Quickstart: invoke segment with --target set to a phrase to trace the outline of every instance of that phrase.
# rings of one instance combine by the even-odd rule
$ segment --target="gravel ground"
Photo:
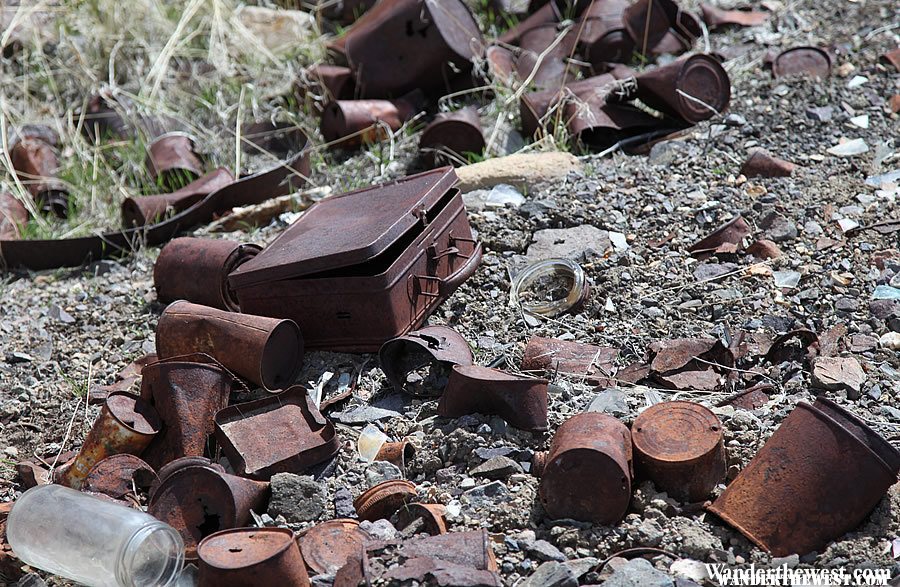
[[[867,177],[899,168],[898,117],[886,107],[887,99],[900,90],[900,75],[879,61],[879,55],[898,45],[896,5],[889,1],[770,2],[779,15],[771,25],[710,35],[711,49],[730,48],[744,53],[730,64],[733,90],[730,113],[701,124],[684,137],[655,146],[650,156],[582,156],[583,170],[560,182],[529,188],[522,206],[468,212],[486,249],[482,268],[436,311],[429,322],[454,326],[471,344],[479,365],[503,357],[514,370],[530,335],[552,336],[619,348],[618,368],[645,360],[652,341],[686,337],[726,337],[742,331],[761,340],[801,327],[820,333],[840,324],[848,329],[840,355],[858,360],[866,375],[859,393],[814,390],[806,363],[754,364],[757,375],[740,374],[734,385],[761,380],[775,385],[769,403],[758,409],[714,408],[724,425],[730,479],[747,463],[796,404],[821,394],[852,410],[897,446],[900,435],[900,357],[877,339],[900,330],[900,302],[871,304],[876,285],[900,285],[900,234],[864,230],[844,235],[838,221],[845,218],[864,226],[900,216],[896,187],[877,190],[864,184]],[[628,515],[618,525],[601,527],[546,519],[536,498],[538,479],[517,469],[534,451],[546,449],[557,426],[583,409],[602,391],[576,379],[557,378],[550,399],[550,432],[545,434],[522,433],[497,418],[470,416],[451,421],[436,416],[437,401],[414,401],[389,390],[375,356],[309,352],[300,381],[315,384],[326,370],[335,374],[325,393],[333,392],[339,374],[361,373],[350,407],[372,405],[397,412],[377,424],[393,438],[413,437],[419,451],[405,472],[424,498],[451,505],[451,530],[488,528],[505,584],[517,584],[546,565],[530,585],[552,584],[546,577],[565,565],[582,585],[602,582],[621,561],[594,573],[595,563],[629,547],[656,547],[679,558],[705,562],[776,564],[818,568],[870,566],[900,572],[889,545],[900,535],[900,489],[896,484],[862,526],[815,554],[775,561],[717,518],[657,492],[649,482],[638,485]],[[0,283],[0,499],[13,500],[19,490],[14,463],[78,447],[99,410],[86,406],[86,389],[109,382],[130,361],[153,350],[155,322],[162,310],[152,286],[153,249],[118,262],[104,261],[83,269],[10,276]],[[509,272],[520,265],[536,231],[583,226],[626,235],[627,250],[601,240],[581,245],[574,253],[593,285],[590,299],[581,313],[537,321],[509,304]],[[336,463],[322,474],[324,508],[309,521],[291,523],[298,530],[335,515],[335,495],[346,488],[353,496],[396,470],[358,460],[354,441],[364,423],[337,425],[344,445]],[[373,177],[392,178],[417,169],[412,154],[418,137],[412,133],[395,145],[393,161],[375,161],[368,155],[326,155],[316,171],[318,183],[340,189]],[[765,264],[747,254],[723,255],[699,263],[686,252],[687,247],[740,213],[758,236],[776,240],[784,255]],[[835,74],[827,80],[774,79],[760,65],[767,48],[820,43],[836,50]],[[679,392],[619,382],[616,388],[623,399],[614,415],[628,424],[650,403],[663,399],[691,399],[712,407],[735,391]],[[800,165],[791,178],[749,179],[739,175],[740,164],[755,146]],[[517,462],[493,482],[468,473],[499,450]],[[274,238],[297,215],[290,214],[255,232],[220,235],[264,244]],[[843,138],[863,138],[870,150],[855,157],[838,157],[826,152]],[[772,272],[799,272],[797,288],[776,288]],[[659,555],[651,563],[671,575],[673,558]],[[812,108],[831,108],[831,120],[814,120]],[[868,128],[859,128],[848,120],[868,114]],[[854,76],[864,76],[865,83],[853,88]]]

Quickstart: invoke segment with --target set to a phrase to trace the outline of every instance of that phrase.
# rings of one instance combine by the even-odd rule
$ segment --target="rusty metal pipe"
[[[286,528],[237,528],[218,532],[203,539],[197,547],[199,562],[198,587],[255,587],[261,585],[286,585],[304,587],[310,584],[302,556],[292,531]]]
[[[182,299],[198,304],[233,312],[240,311],[236,294],[228,284],[227,277],[235,269],[258,254],[263,248],[253,244],[244,244],[233,241],[183,237],[172,240],[164,246],[154,266],[153,278],[158,300],[162,302],[171,302]]]
[[[294,382],[302,366],[303,354],[303,339],[298,326],[292,321],[228,312],[183,301],[178,301],[168,306],[159,320],[156,332],[157,353],[162,358],[198,353],[208,353],[225,367],[257,385],[269,391],[287,388]]]
[[[206,449],[208,437],[214,432],[214,415],[227,404],[232,389],[233,377],[221,367],[209,361],[210,357],[203,355],[188,356],[163,360],[145,366],[142,370],[141,397],[155,407],[163,424],[162,431],[145,450],[143,457],[149,464],[158,469],[178,458],[189,456],[202,456]]]
[[[900,452],[856,417],[828,400],[819,398],[813,405],[802,402],[791,412],[756,455],[708,509],[773,556],[803,555],[813,551],[822,551],[829,542],[854,529],[865,519],[895,482],[900,471]]]
[[[97,463],[110,456],[125,453],[139,456],[155,437],[161,428],[160,419],[155,410],[138,396],[125,392],[118,392],[110,394],[98,417],[95,421],[77,456],[55,475],[55,482],[76,489],[80,489],[89,472]]]
[[[603,525],[616,523],[624,517],[631,499],[632,461],[631,433],[625,425],[608,415],[589,412],[575,415],[561,425],[557,431],[546,454],[536,453],[532,469],[540,476],[539,493],[541,502],[548,516],[554,519],[568,518]]]
[[[726,466],[722,427],[714,413],[700,404],[683,401],[662,402],[648,408],[637,417],[632,426],[632,437],[637,475],[652,481],[658,490],[666,492],[669,496],[683,501],[702,502],[725,476]]]

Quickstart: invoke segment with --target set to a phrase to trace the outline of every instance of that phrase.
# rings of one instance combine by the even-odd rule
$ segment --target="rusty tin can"
[[[638,476],[651,480],[658,489],[681,501],[702,502],[725,477],[726,465],[722,426],[715,414],[707,408],[697,403],[682,401],[657,403],[643,411],[633,423],[631,433],[633,444],[635,465]]]
[[[249,381],[269,391],[288,388],[294,382],[302,366],[304,350],[303,338],[297,324],[290,320],[283,320],[224,311],[183,301],[178,301],[169,305],[159,319],[156,331],[156,348],[160,359],[196,353],[207,353],[227,368]]]
[[[756,455],[708,509],[773,556],[803,555],[813,551],[822,551],[830,541],[837,539],[861,524],[897,479],[900,468],[900,452],[855,416],[827,399],[819,398],[813,405],[801,401],[776,430]]]
[[[17,198],[10,193],[6,192],[0,192],[0,240],[13,240],[21,238],[21,229],[28,223],[30,216],[24,204]]]
[[[474,239],[459,190],[454,188],[458,180],[454,169],[447,167],[411,176],[389,183],[328,198],[313,205],[290,227],[257,256],[240,267],[228,277],[244,312],[293,319],[299,324],[309,348],[348,352],[376,352],[384,342],[420,327],[432,311],[473,274],[481,260],[482,245]]]
[[[471,69],[472,61],[483,54],[484,42],[476,21],[462,0],[393,0],[378,3],[363,15],[339,41],[335,48],[338,52],[343,51],[351,68],[357,76],[357,86],[362,97],[395,97],[418,88],[439,91],[447,88],[447,81]]]
[[[376,455],[375,460],[382,461],[386,461],[396,466],[404,473],[406,469],[406,463],[414,458],[416,451],[415,446],[407,440],[396,442],[385,442]]]
[[[354,500],[354,506],[361,520],[375,521],[389,518],[417,496],[416,487],[413,483],[403,480],[392,480],[380,483],[370,488]]]
[[[486,145],[477,109],[469,107],[450,113],[439,114],[424,130],[420,140],[419,147],[420,152],[432,165],[442,163],[447,164],[462,165],[468,163],[467,154],[481,155]]]
[[[103,494],[120,501],[128,501],[129,497],[136,499],[135,489],[146,491],[159,483],[159,478],[153,468],[143,460],[131,454],[117,454],[105,458],[92,467],[85,478],[81,488],[82,491]]]
[[[439,367],[449,372],[454,364],[469,365],[473,364],[473,356],[469,345],[459,333],[447,326],[427,326],[420,329],[390,340],[383,345],[379,351],[379,362],[386,377],[396,391],[404,391],[413,395],[427,395],[418,393],[418,389],[407,384],[407,375],[411,372],[431,364],[433,369]]]
[[[370,100],[336,100],[327,105],[322,115],[320,129],[325,140],[329,143],[342,148],[355,148],[367,143],[376,143],[387,139],[390,134],[400,129],[404,123],[413,117],[418,110],[412,102],[403,99],[389,100],[368,99]]]
[[[170,132],[156,138],[149,144],[146,166],[152,178],[161,185],[179,186],[192,181],[203,174],[203,164],[195,151],[195,139],[184,132]]]
[[[151,515],[175,528],[183,537],[187,559],[197,558],[197,545],[204,538],[221,530],[242,527],[252,520],[250,510],[259,511],[265,508],[269,497],[269,483],[247,479],[222,472],[208,466],[198,465],[178,467],[167,476],[160,475],[161,479],[160,486],[151,494],[148,511]]]
[[[154,266],[153,278],[158,300],[167,303],[182,299],[198,304],[233,312],[239,311],[238,299],[228,284],[227,277],[235,269],[261,252],[259,245],[238,243],[234,241],[183,237],[174,239],[164,246]]]
[[[832,60],[831,55],[823,48],[808,46],[800,46],[783,51],[775,57],[772,63],[772,70],[775,77],[782,77],[796,75],[800,75],[823,79],[827,78],[831,74]]]
[[[209,194],[235,182],[235,178],[229,170],[220,167],[185,186],[171,193],[142,196],[126,198],[122,204],[121,212],[124,228],[130,228],[152,224],[165,217],[170,211],[176,213],[186,210],[203,199]]]
[[[697,54],[661,67],[636,75],[638,98],[649,106],[666,114],[693,123],[700,122],[726,110],[730,101],[731,91],[731,84],[727,73],[718,61],[709,55]]]
[[[632,444],[630,431],[625,425],[611,416],[590,412],[575,415],[562,424],[555,434],[548,452],[535,454],[533,461],[533,472],[540,477],[539,494],[541,502],[548,516],[554,519],[569,518],[601,525],[614,524],[624,517],[631,499],[632,487]]]
[[[17,141],[10,149],[9,156],[17,177],[34,199],[36,204],[43,210],[50,212],[61,218],[65,218],[68,214],[68,191],[66,185],[57,178],[59,163],[54,147],[50,144],[35,136],[25,136]]]
[[[210,362],[204,362],[210,358],[205,355],[188,355],[190,356],[162,360],[145,366],[142,370],[141,397],[155,407],[163,424],[163,429],[144,451],[143,458],[157,469],[178,458],[189,456],[202,456],[206,450],[208,437],[214,432],[213,418],[218,411],[226,406],[232,389],[233,378],[222,367]]]
[[[55,476],[55,482],[76,489],[80,489],[84,480],[94,465],[110,456],[123,453],[138,455],[149,445],[161,428],[160,418],[152,407],[138,396],[125,392],[118,392],[110,394],[76,458]]]
[[[410,503],[399,510],[399,519],[398,528],[405,530],[415,523],[421,523],[421,528],[416,531],[416,533],[424,532],[434,536],[447,533],[446,517],[446,507],[441,504],[432,504]]]
[[[309,585],[309,578],[300,552],[291,530],[286,528],[238,528],[221,531],[204,538],[197,550],[199,561],[198,587],[255,587],[263,585],[272,586],[278,585],[303,587]]]
[[[359,554],[369,537],[366,533],[359,528],[359,521],[347,519],[336,519],[317,524],[298,536],[297,542],[308,568],[315,574],[334,574],[352,558]]]
[[[218,412],[215,417],[215,432],[220,447],[234,469],[239,475],[266,480],[278,472],[300,473],[313,466],[331,458],[339,451],[340,446],[333,424],[319,412],[303,386],[295,386],[281,393],[258,400],[230,406]]]
[[[479,413],[487,415],[497,415],[512,425],[523,430],[536,431],[543,431],[547,429],[547,392],[549,383],[546,379],[532,378],[508,373],[495,369],[473,365],[454,365],[448,384],[441,398],[438,408],[438,414],[444,417],[456,418],[469,414]]]
[[[754,149],[742,165],[740,173],[748,178],[755,177],[787,177],[791,175],[796,167],[794,163],[776,157],[763,149]]]

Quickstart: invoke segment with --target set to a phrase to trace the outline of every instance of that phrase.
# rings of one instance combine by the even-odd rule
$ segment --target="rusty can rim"
[[[257,565],[280,555],[296,545],[294,532],[288,528],[276,527],[245,527],[243,528],[231,528],[218,531],[202,539],[198,544],[196,549],[198,558],[206,565],[217,570],[230,571],[247,568]],[[203,557],[203,548],[211,548],[210,543],[235,534],[247,535],[252,534],[261,534],[284,535],[286,539],[283,544],[269,552],[266,552],[264,557],[238,565],[223,565],[221,560],[212,561]],[[226,561],[236,557],[225,557]]]
[[[717,416],[706,406],[693,402],[678,400],[669,402],[662,402],[651,406],[638,415],[633,424],[631,432],[634,448],[640,453],[657,462],[687,464],[704,458],[717,448],[723,441],[723,428]],[[671,451],[662,452],[667,448],[665,443],[650,445],[647,430],[648,424],[655,426],[660,425],[660,417],[675,416],[674,410],[696,416],[698,419],[689,422],[704,421],[699,423],[706,426],[696,431],[684,431],[684,434],[690,434],[693,441],[703,441],[703,443],[690,446],[687,450],[681,452]],[[714,434],[706,433],[708,430]]]
[[[364,492],[354,500],[353,504],[360,518],[365,520],[369,514],[380,506],[392,500],[403,500],[404,504],[417,496],[416,485],[409,481],[405,480],[390,480],[375,485]]]

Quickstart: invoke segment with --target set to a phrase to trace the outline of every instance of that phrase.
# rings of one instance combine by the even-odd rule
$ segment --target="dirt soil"
[[[900,286],[900,233],[865,230],[844,234],[838,221],[846,218],[862,226],[900,217],[897,187],[867,187],[865,178],[900,168],[900,125],[886,101],[900,90],[900,74],[878,58],[900,44],[897,5],[890,0],[768,0],[761,4],[775,12],[766,26],[710,33],[710,48],[740,54],[726,64],[733,86],[729,111],[654,149],[649,157],[616,153],[604,157],[576,152],[584,168],[557,182],[529,187],[522,206],[469,210],[469,219],[486,249],[481,268],[433,314],[429,323],[452,325],[471,343],[478,365],[505,358],[506,368],[517,369],[528,337],[538,335],[616,347],[619,369],[646,359],[652,341],[688,337],[727,338],[740,331],[772,337],[802,327],[821,333],[840,323],[848,328],[841,356],[857,358],[866,375],[859,394],[813,389],[809,365],[800,360],[763,366],[755,379],[774,385],[768,402],[758,409],[714,408],[724,426],[730,480],[748,462],[797,403],[822,395],[853,411],[896,446],[900,446],[900,356],[877,339],[900,328],[900,318],[871,303],[876,285]],[[323,393],[334,394],[341,374],[360,378],[338,426],[343,446],[336,463],[320,474],[326,505],[318,520],[333,518],[335,494],[344,487],[354,496],[394,471],[358,459],[355,439],[371,416],[349,417],[354,407],[373,406],[393,411],[376,422],[391,438],[411,437],[419,449],[405,472],[423,498],[450,505],[450,530],[488,528],[505,585],[521,584],[543,564],[568,565],[580,584],[602,583],[621,560],[597,572],[596,563],[630,547],[651,547],[670,552],[649,559],[668,576],[674,560],[829,568],[883,568],[900,575],[896,538],[900,537],[900,486],[895,485],[861,526],[818,553],[776,561],[713,515],[659,493],[650,483],[638,483],[626,519],[610,527],[546,518],[537,498],[538,478],[514,468],[493,481],[468,473],[495,454],[506,454],[522,469],[534,451],[546,450],[557,427],[603,392],[579,378],[556,377],[549,398],[550,430],[545,434],[520,432],[496,417],[469,416],[452,420],[436,417],[437,400],[416,401],[388,387],[376,356],[310,352],[299,381],[315,386],[326,371],[334,374]],[[118,261],[102,261],[85,268],[5,275],[0,285],[0,500],[14,500],[21,490],[15,463],[78,448],[99,410],[85,401],[89,387],[109,383],[130,361],[154,350],[154,328],[164,305],[157,302],[151,274],[158,249],[149,248]],[[625,234],[628,248],[589,242],[573,254],[592,283],[590,298],[582,311],[548,320],[527,316],[509,302],[510,275],[521,264],[536,231],[583,226]],[[315,153],[313,182],[333,193],[419,171],[414,152],[420,131],[412,127],[386,145],[349,154]],[[696,261],[686,248],[739,213],[750,223],[755,236],[775,240],[784,255],[767,263],[743,253]],[[830,46],[836,56],[833,75],[826,80],[776,79],[762,65],[766,51],[797,45]],[[648,405],[660,400],[690,399],[712,407],[735,390],[677,392],[619,381],[614,387],[619,401],[608,410],[628,425]],[[66,101],[35,109],[36,91],[4,72],[3,97],[19,117],[63,115]],[[739,176],[740,165],[755,146],[799,165],[792,177],[764,179]],[[210,235],[265,245],[299,215],[286,213],[262,228]],[[487,121],[516,126],[515,115],[477,94],[472,100]],[[869,151],[849,158],[826,152],[844,139],[864,139]],[[800,283],[794,288],[776,288],[772,272],[799,271]],[[259,113],[282,111],[286,105],[260,95]],[[321,141],[307,113],[299,114],[315,141]],[[815,120],[813,108],[831,108],[830,120]],[[293,56],[295,68],[309,64],[315,55]],[[4,60],[3,72],[22,71],[23,64]],[[849,121],[868,114],[867,129]],[[223,144],[220,161],[234,157]],[[286,522],[273,511],[267,523]],[[312,521],[291,524],[296,530],[311,526]],[[136,81],[121,83],[137,92]]]

